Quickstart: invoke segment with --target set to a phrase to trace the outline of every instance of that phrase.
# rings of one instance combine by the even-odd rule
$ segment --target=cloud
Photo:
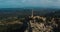
[[[0,0],[0,8],[5,7],[21,7],[32,6],[45,7],[55,7],[60,8],[60,0]]]

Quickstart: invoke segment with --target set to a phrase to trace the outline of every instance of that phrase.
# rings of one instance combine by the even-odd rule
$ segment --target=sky
[[[56,8],[60,8],[60,0],[0,0],[0,8],[14,8],[27,7],[49,7]]]

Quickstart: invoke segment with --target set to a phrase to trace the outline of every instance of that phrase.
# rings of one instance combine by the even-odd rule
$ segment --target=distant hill
[[[50,13],[46,14],[46,16],[53,17],[60,17],[60,10],[58,11],[54,11]]]
[[[34,11],[34,15],[38,15],[43,16],[51,13],[51,15],[53,11],[59,11],[59,9],[46,8],[1,8],[0,11],[0,16],[7,16],[5,15],[10,16],[16,16],[20,15],[21,16],[26,16],[31,15],[31,11],[33,10]]]

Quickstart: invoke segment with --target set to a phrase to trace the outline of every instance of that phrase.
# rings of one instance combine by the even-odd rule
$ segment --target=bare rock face
[[[31,20],[28,24],[28,27],[25,32],[53,32],[53,29],[58,26],[55,22],[54,20],[50,21],[40,21],[39,19],[39,22],[36,22],[35,20],[34,24]],[[38,20],[37,19],[37,21],[38,21]]]

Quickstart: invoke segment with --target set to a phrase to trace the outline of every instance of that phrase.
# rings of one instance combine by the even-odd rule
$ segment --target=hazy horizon
[[[16,8],[29,7],[37,7],[50,8],[60,8],[60,0],[0,0],[0,8]]]

